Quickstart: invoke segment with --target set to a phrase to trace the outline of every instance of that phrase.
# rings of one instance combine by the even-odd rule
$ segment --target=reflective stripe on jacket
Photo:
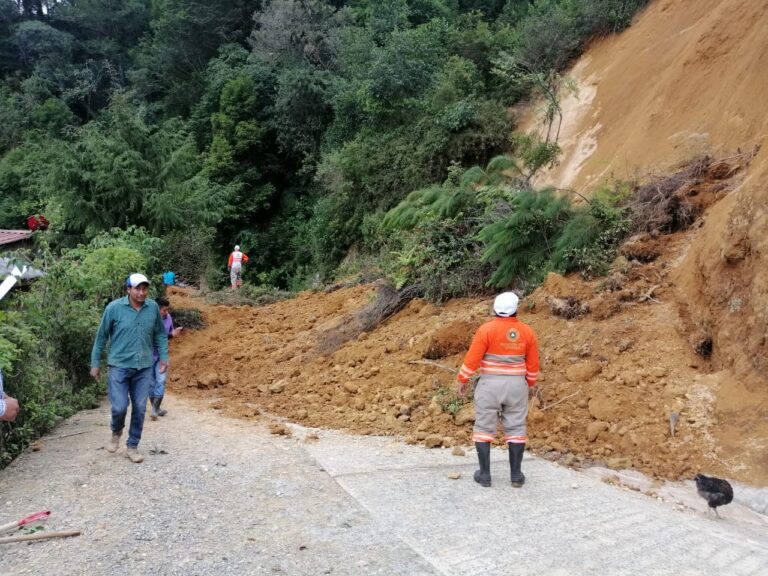
[[[534,386],[539,374],[539,358],[536,335],[531,327],[514,317],[495,317],[494,319],[480,326],[475,334],[458,376],[459,382],[466,383],[479,368],[481,374],[496,375],[523,375],[530,387]]]
[[[248,262],[248,256],[244,253],[240,251],[233,251],[229,257],[228,263],[228,267],[233,268],[240,268],[242,264]]]

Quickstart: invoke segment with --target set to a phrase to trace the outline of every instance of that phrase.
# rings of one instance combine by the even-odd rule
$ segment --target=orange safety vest
[[[247,262],[249,258],[246,254],[240,251],[233,251],[229,256],[228,267],[240,268],[242,264]]]
[[[498,317],[480,326],[475,334],[458,376],[459,382],[466,383],[479,368],[481,374],[494,375],[524,375],[529,387],[533,387],[539,375],[539,356],[536,336],[532,328],[515,317]]]

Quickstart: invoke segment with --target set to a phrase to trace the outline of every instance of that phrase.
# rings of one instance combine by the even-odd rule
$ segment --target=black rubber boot
[[[156,398],[156,409],[158,416],[164,416],[167,414],[167,410],[163,409],[161,409],[161,404],[163,400],[164,396],[162,395]]]
[[[475,442],[476,449],[480,468],[474,474],[474,481],[484,487],[491,487],[490,458],[490,442]]]
[[[151,408],[150,418],[153,420],[156,420],[158,416],[156,400],[158,400],[154,397],[149,397],[150,404]]]
[[[511,479],[511,485],[514,487],[522,487],[525,482],[525,477],[521,470],[521,466],[525,448],[525,443],[508,443]]]

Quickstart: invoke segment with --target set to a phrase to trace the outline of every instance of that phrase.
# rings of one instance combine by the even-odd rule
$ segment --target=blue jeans
[[[150,398],[156,398],[164,396],[166,382],[168,373],[167,370],[160,374],[159,367],[159,359],[154,361],[153,370],[154,383],[150,386],[149,395]]]
[[[127,447],[132,448],[137,447],[141,438],[145,415],[148,392],[154,381],[153,367],[149,367],[141,369],[109,367],[108,382],[108,395],[111,405],[111,429],[113,433],[120,433],[124,427],[130,398],[132,407]]]

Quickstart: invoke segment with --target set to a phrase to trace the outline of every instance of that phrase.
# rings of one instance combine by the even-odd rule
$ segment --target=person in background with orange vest
[[[480,468],[474,474],[474,480],[484,487],[491,487],[490,459],[490,446],[495,437],[499,411],[508,447],[512,486],[521,488],[526,480],[521,467],[527,436],[526,422],[527,418],[529,389],[535,386],[539,373],[539,356],[536,336],[532,328],[517,319],[518,297],[514,292],[505,292],[496,296],[493,307],[495,318],[479,327],[474,337],[457,377],[459,396],[465,396],[470,378],[479,369],[480,377],[475,387],[474,398],[476,415],[472,438],[477,451]]]
[[[229,255],[228,266],[228,270],[230,271],[231,287],[233,289],[240,287],[242,284],[242,265],[249,260],[248,256],[244,253],[240,251],[240,246],[236,245],[233,252]]]

